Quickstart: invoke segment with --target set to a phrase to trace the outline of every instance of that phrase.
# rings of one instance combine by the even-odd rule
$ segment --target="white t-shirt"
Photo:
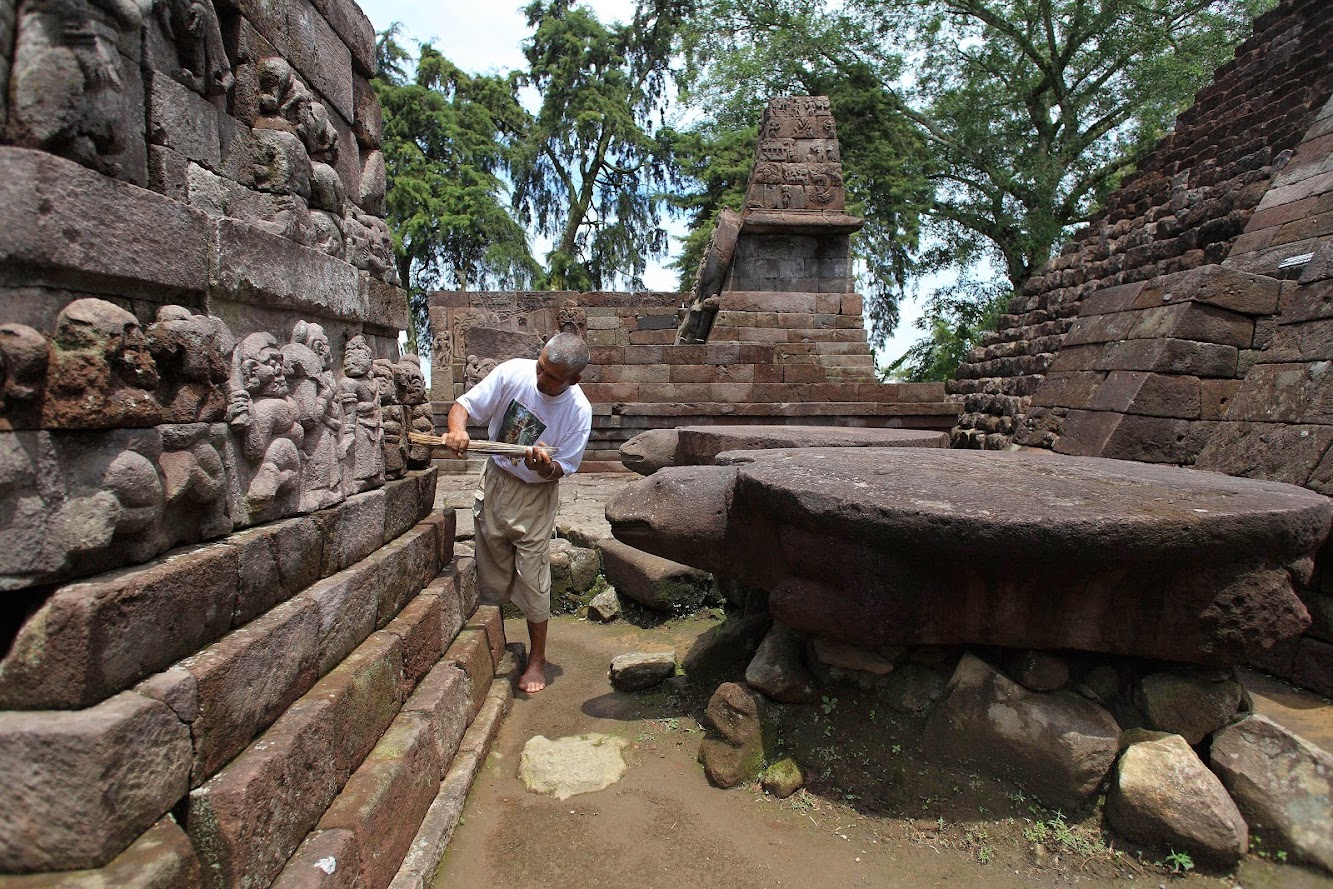
[[[511,359],[499,365],[479,383],[456,400],[465,407],[472,421],[487,424],[489,440],[531,446],[543,440],[551,447],[553,460],[562,467],[564,474],[571,475],[577,471],[590,436],[592,408],[577,383],[558,396],[550,398],[537,389],[537,361],[530,359]],[[494,464],[523,480],[533,484],[548,481],[526,467],[521,459],[492,457]]]

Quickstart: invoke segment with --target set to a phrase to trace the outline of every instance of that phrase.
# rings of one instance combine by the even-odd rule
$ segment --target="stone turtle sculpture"
[[[891,644],[976,644],[1043,649],[1071,649],[1221,665],[1244,663],[1279,641],[1299,634],[1311,620],[1295,589],[1309,579],[1313,555],[1328,533],[1332,511],[1327,498],[1298,487],[1178,468],[1109,460],[929,449],[813,448],[720,454],[716,466],[668,467],[625,488],[605,509],[615,536],[631,546],[769,590],[772,616],[798,631],[867,646]]]

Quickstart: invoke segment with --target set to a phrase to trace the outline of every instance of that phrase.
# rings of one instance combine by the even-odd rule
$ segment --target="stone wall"
[[[1198,92],[1195,103],[1097,216],[1013,298],[996,332],[987,335],[948,387],[963,412],[953,434],[955,447],[1003,448],[1012,443],[1056,448],[1071,403],[1088,404],[1088,376],[1165,371],[1200,354],[1206,359],[1236,345],[1239,329],[1258,316],[1241,311],[1237,330],[1217,336],[1208,324],[1176,316],[1208,316],[1210,311],[1171,309],[1143,319],[1139,330],[1106,328],[1065,338],[1092,293],[1218,264],[1230,254],[1274,179],[1310,127],[1333,88],[1333,8],[1320,0],[1289,0],[1256,21],[1254,35],[1237,49],[1235,59],[1217,70],[1214,83]],[[1215,366],[1202,374],[1203,379],[1237,379],[1237,371]],[[1066,353],[1065,348],[1107,342],[1122,343],[1109,349]],[[1033,400],[1048,374],[1059,375],[1050,384],[1060,388]],[[1105,404],[1119,403],[1125,393],[1107,393]],[[1269,273],[1254,266],[1237,271]]]
[[[5,885],[265,886],[319,883],[333,859],[350,884],[380,887],[428,879],[510,695],[507,681],[493,682],[505,646],[498,611],[478,608],[469,559],[453,560],[454,516],[434,511],[436,469],[406,442],[407,429],[433,429],[421,365],[396,351],[406,314],[385,222],[379,109],[369,88],[375,34],[364,14],[346,0],[251,3],[7,0],[0,3],[0,584],[0,866]]]
[[[1012,443],[1069,454],[1187,465],[1244,476],[1289,482],[1331,495],[1329,450],[1333,440],[1324,369],[1333,356],[1327,313],[1333,222],[1333,6],[1290,0],[1256,22],[1254,35],[1218,74],[1131,181],[1111,198],[1104,214],[1024,288],[1001,325],[949,387],[964,400],[964,413],[952,434],[955,446],[998,448]],[[1333,694],[1333,574],[1325,548],[1312,578],[1301,578],[1302,597],[1312,619],[1308,633],[1271,651],[1262,666],[1315,690]]]
[[[430,312],[435,335],[433,368],[447,369],[431,380],[437,420],[442,420],[451,402],[500,361],[519,356],[535,357],[548,334],[564,328],[586,333],[592,359],[580,385],[594,407],[593,431],[583,465],[586,470],[620,470],[619,445],[650,429],[722,424],[789,424],[949,429],[958,410],[944,403],[942,384],[878,384],[864,329],[861,297],[854,292],[848,236],[863,223],[846,212],[836,125],[825,97],[772,98],[763,118],[743,212],[724,211],[690,293],[439,293],[431,295]]]

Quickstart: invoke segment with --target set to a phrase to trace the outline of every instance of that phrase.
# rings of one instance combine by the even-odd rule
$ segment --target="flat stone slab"
[[[826,447],[848,448],[875,447],[949,448],[949,436],[946,432],[923,430],[802,425],[719,425],[681,427],[674,430],[650,430],[626,442],[620,449],[622,462],[631,470],[646,475],[668,465],[710,465],[715,463],[718,454],[728,451]]]
[[[981,644],[1044,649],[1065,648],[1214,664],[1239,664],[1309,626],[1309,616],[1292,586],[1328,532],[1332,510],[1327,498],[1298,487],[1172,467],[1091,458],[931,449],[847,448],[752,452],[729,455],[734,465],[669,468],[631,484],[606,506],[615,537],[637,548],[768,589],[772,616],[798,631],[867,646],[890,644]]]
[[[552,740],[538,734],[525,744],[520,760],[519,777],[527,788],[533,792],[551,794],[561,801],[578,794],[601,790],[619,781],[627,769],[621,752],[629,744],[626,739],[599,733],[588,734]]]

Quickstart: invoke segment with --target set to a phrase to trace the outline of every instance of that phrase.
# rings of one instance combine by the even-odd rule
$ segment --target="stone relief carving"
[[[348,211],[343,220],[343,226],[347,262],[374,275],[387,283],[398,286],[400,279],[393,255],[392,238],[386,223],[380,218],[360,211],[349,205]]]
[[[395,364],[388,359],[378,358],[373,361],[372,372],[379,394],[382,417],[384,472],[386,478],[399,478],[406,473],[408,442],[405,431],[406,425],[404,406],[400,403]]]
[[[65,432],[40,430],[0,434],[0,536],[10,544],[0,549],[0,591],[53,582],[151,558],[180,543],[220,536],[231,531],[225,461],[226,425],[201,423],[140,429]]]
[[[464,392],[468,391],[487,376],[499,364],[495,358],[480,358],[475,355],[468,355],[464,376]]]
[[[293,327],[290,340],[282,349],[289,375],[289,386],[300,410],[300,421],[304,434],[301,448],[304,459],[299,510],[307,512],[333,505],[342,499],[342,473],[340,439],[343,421],[341,404],[332,369],[332,348],[321,325],[299,320]]]
[[[192,90],[203,97],[224,96],[236,81],[224,49],[221,31],[215,9],[209,0],[159,0],[154,6],[154,12],[166,38],[173,44],[179,68],[173,75]]]
[[[435,427],[424,375],[422,371],[420,359],[417,355],[407,354],[402,357],[395,370],[399,399],[403,406],[411,431],[431,435],[435,434]],[[407,461],[408,469],[425,468],[431,466],[432,448],[409,443]]]
[[[235,342],[226,326],[218,318],[194,314],[184,307],[169,305],[159,309],[156,322],[147,329],[148,347],[161,378],[158,398],[164,409],[164,416],[169,422],[188,423],[199,421],[212,422],[223,420],[227,407],[226,387],[229,371],[226,358],[233,350]]]
[[[300,404],[290,394],[286,376],[285,358],[274,336],[264,331],[246,336],[235,349],[232,365],[232,387],[228,419],[243,456],[241,485],[250,522],[263,521],[298,511],[301,485],[301,451],[304,441]]]
[[[0,428],[27,427],[40,425],[41,400],[44,388],[49,357],[47,339],[33,328],[19,324],[0,325]]]
[[[586,310],[579,306],[575,299],[567,299],[562,303],[557,316],[557,327],[560,332],[567,332],[574,333],[586,340],[587,336],[587,315]]]
[[[465,308],[451,312],[453,356],[462,362],[467,356],[467,341],[466,332],[469,327],[498,323],[500,319],[498,313],[489,310],[474,308]]]
[[[135,315],[109,302],[94,297],[72,301],[57,316],[44,399],[42,425],[47,428],[99,428],[152,426],[162,421],[164,414],[154,395],[160,379],[142,327]]]
[[[384,457],[382,447],[382,418],[379,388],[373,374],[373,353],[363,336],[357,335],[347,343],[344,353],[344,377],[339,384],[339,394],[344,416],[341,449],[344,461],[344,489],[347,494],[358,493],[378,486],[384,477]]]
[[[10,102],[5,138],[14,144],[54,152],[104,173],[140,183],[146,181],[146,148],[144,142],[144,93],[138,61],[139,30],[153,0],[27,0],[18,15],[8,95]]]
[[[313,92],[295,74],[289,63],[281,57],[266,57],[259,62],[258,69],[260,111],[265,116],[264,127],[276,126],[298,135],[312,160],[330,164],[335,163],[338,155],[338,135],[323,104],[315,100]]]

